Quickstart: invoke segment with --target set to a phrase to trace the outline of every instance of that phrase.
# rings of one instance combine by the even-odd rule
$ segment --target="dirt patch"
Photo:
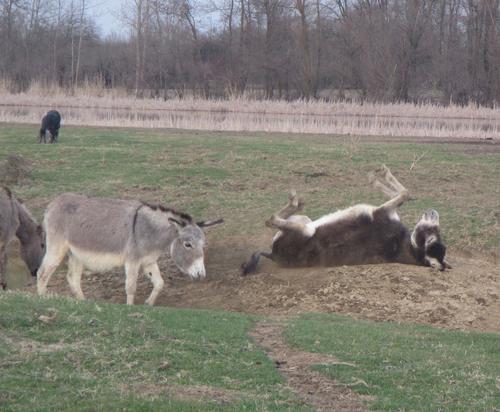
[[[39,342],[34,340],[21,338],[15,339],[4,336],[1,338],[11,347],[18,349],[21,354],[24,355],[34,353],[49,353],[56,352],[69,349],[78,349],[80,345],[74,344],[68,344],[63,341],[58,342],[49,344]],[[1,361],[0,366],[4,364]]]
[[[275,321],[259,323],[250,334],[257,344],[262,347],[274,362],[279,371],[286,379],[289,386],[299,397],[318,411],[361,411],[368,410],[362,401],[370,398],[356,394],[346,386],[331,380],[317,372],[313,371],[311,367],[318,364],[340,364],[344,365],[348,363],[338,361],[327,355],[293,350],[284,343],[282,335],[283,325]],[[357,367],[353,363],[348,366]],[[362,381],[358,383],[367,385]]]
[[[4,161],[0,162],[0,183],[6,185],[14,185],[23,184],[29,181],[31,177],[33,166],[32,162],[19,154],[12,154],[7,157]]]
[[[230,404],[236,401],[248,398],[250,400],[250,394],[246,392],[217,388],[205,385],[196,385],[192,386],[184,385],[171,385],[167,384],[163,385],[145,384],[143,382],[135,384],[126,384],[120,386],[119,390],[123,396],[127,395],[131,393],[139,395],[142,397],[150,397],[154,398],[163,397],[170,399],[185,401],[210,401],[218,404],[225,405]]]
[[[440,273],[424,267],[395,264],[352,266],[348,267],[293,269],[281,268],[266,259],[261,260],[258,274],[245,277],[239,276],[239,267],[260,244],[264,250],[268,239],[264,237],[259,239],[224,238],[220,239],[209,238],[206,262],[208,277],[202,281],[192,281],[181,274],[166,257],[159,262],[166,284],[156,304],[172,307],[218,309],[265,315],[292,315],[308,312],[329,312],[350,315],[359,318],[386,321],[421,323],[451,329],[500,332],[500,266],[493,260],[474,258],[450,251],[449,258],[454,269]],[[122,269],[104,274],[84,274],[82,284],[85,295],[90,299],[125,303],[125,279]],[[49,291],[58,294],[71,295],[62,267],[49,282]],[[136,304],[143,303],[153,288],[145,277],[139,277]],[[34,284],[22,288],[35,292]]]

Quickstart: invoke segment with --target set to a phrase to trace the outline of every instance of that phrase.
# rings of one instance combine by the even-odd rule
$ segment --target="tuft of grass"
[[[438,410],[461,411],[496,411],[500,403],[499,375],[500,367],[500,335],[494,334],[440,330],[430,327],[354,320],[343,316],[316,314],[306,314],[292,321],[285,332],[286,342],[303,350],[330,354],[346,364],[318,365],[314,368],[358,393],[375,396],[370,405],[373,409],[387,411],[401,410],[422,411]]]
[[[0,405],[1,411],[44,410],[74,410],[75,406],[80,410],[177,410],[184,411],[211,410],[287,410],[306,411],[282,385],[283,381],[270,360],[247,336],[248,329],[253,325],[254,317],[231,313],[194,310],[178,310],[74,301],[62,298],[38,298],[25,294],[8,292],[0,294]],[[210,388],[206,398],[180,399],[175,396],[177,387]],[[223,399],[211,398],[211,393],[227,394]]]

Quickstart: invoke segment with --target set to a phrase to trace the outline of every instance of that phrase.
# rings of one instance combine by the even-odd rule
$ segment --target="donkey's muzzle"
[[[206,272],[203,259],[200,259],[194,263],[193,264],[187,271],[187,275],[188,275],[193,279],[202,279],[206,277]]]

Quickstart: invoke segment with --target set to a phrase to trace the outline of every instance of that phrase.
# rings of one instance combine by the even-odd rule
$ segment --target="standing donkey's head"
[[[422,216],[415,228],[411,236],[411,243],[417,259],[427,266],[429,266],[441,270],[441,271],[451,267],[445,260],[446,248],[441,239],[439,227],[439,216],[438,212],[432,209],[428,209]]]
[[[25,243],[21,242],[20,253],[21,251],[21,257],[25,262],[29,269],[32,276],[36,277],[38,269],[40,266],[45,252],[44,237],[43,231],[40,225],[38,225],[35,232],[29,241]]]
[[[19,238],[21,246],[20,250],[21,252],[21,258],[23,259],[31,274],[31,276],[36,276],[38,269],[42,263],[43,256],[45,253],[45,239],[41,225],[37,225],[35,229],[28,238],[22,237],[20,236]],[[18,230],[23,230],[21,226]]]
[[[196,223],[179,220],[169,217],[169,221],[175,225],[179,235],[175,238],[170,247],[170,254],[177,267],[185,274],[189,276],[193,279],[201,278],[205,278],[206,274],[204,259],[205,233],[201,228],[212,226],[223,223],[223,219],[212,221],[205,221]]]
[[[33,277],[36,276],[38,268],[41,264],[45,251],[45,237],[42,227],[34,219],[29,212],[21,202],[17,200],[16,202],[19,221],[19,226],[16,232],[16,234],[20,242],[20,251],[21,257],[28,267]]]

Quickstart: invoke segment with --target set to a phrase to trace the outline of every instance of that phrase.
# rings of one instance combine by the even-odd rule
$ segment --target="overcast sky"
[[[96,23],[100,32],[105,36],[106,36],[114,32],[118,34],[123,34],[127,33],[127,29],[124,25],[120,18],[123,6],[127,4],[127,0],[93,0],[89,2],[89,14]]]
[[[131,0],[87,0],[88,8],[88,13],[94,20],[101,34],[105,37],[110,34],[115,33],[119,35],[127,35],[129,30],[121,19],[122,12],[124,7],[131,7]],[[202,30],[209,30],[210,28],[217,27],[220,17],[216,12],[208,13],[200,7],[200,11],[196,17],[198,27]],[[203,4],[203,2],[199,2],[196,4]]]

